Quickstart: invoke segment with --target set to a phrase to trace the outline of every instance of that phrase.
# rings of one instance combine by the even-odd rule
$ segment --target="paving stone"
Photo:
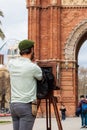
[[[66,120],[62,121],[61,121],[63,129],[64,130],[82,130],[80,129],[81,127],[81,121],[80,117],[74,117],[70,118],[66,118]],[[36,118],[34,125],[33,130],[46,130],[46,119],[44,118]],[[13,130],[12,125],[12,123],[8,124],[0,124],[0,130],[7,130],[5,129],[9,130]],[[51,121],[52,130],[58,130],[58,128],[57,123],[55,118],[53,118],[51,119],[52,123]],[[3,120],[8,121],[6,120],[12,121],[11,118],[12,117],[0,117],[0,121]],[[85,128],[83,129],[85,130]]]

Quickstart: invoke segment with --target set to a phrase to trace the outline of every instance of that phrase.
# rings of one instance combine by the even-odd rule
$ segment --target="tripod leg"
[[[48,102],[46,98],[46,126],[47,130],[48,130]]]
[[[50,98],[46,99],[48,98],[45,99],[46,103],[46,128],[47,130],[51,130],[51,99]],[[37,105],[37,110],[39,108],[41,101],[41,99],[39,99]]]
[[[49,130],[51,130],[51,99],[49,97]]]
[[[50,99],[46,99],[46,124],[47,130],[51,130],[51,99],[49,98]]]
[[[59,127],[59,130],[63,130],[62,125],[61,123],[59,114],[56,102],[56,96],[55,98],[53,95],[52,100],[53,105],[56,118],[58,127]]]

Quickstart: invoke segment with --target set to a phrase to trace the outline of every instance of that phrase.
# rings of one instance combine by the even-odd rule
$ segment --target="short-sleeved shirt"
[[[8,68],[10,73],[10,77],[11,89],[11,102],[16,102],[27,103],[31,102],[36,99],[36,90],[37,86],[36,88],[37,84],[36,79],[41,80],[42,78],[42,71],[40,67],[34,63],[29,59],[27,58],[21,57],[19,58],[10,60],[8,64]]]

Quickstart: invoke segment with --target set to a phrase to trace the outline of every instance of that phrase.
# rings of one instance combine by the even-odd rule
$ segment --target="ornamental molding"
[[[52,0],[51,3],[52,4],[57,4],[57,0]]]
[[[87,5],[87,0],[62,0],[62,5]]]
[[[74,28],[69,37],[67,40],[66,44],[65,45],[64,52],[65,50],[65,59],[68,60],[77,60],[75,58],[75,54],[76,48],[78,44],[80,39],[87,31],[87,19],[86,19],[80,23]]]
[[[30,5],[32,5],[32,6],[36,4],[36,0],[30,0]]]

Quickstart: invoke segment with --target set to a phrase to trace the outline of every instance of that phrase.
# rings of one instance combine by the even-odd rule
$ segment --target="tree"
[[[3,41],[5,37],[5,36],[0,26],[0,37]],[[3,17],[4,17],[3,13],[4,12],[0,11],[0,16]],[[0,21],[0,25],[2,25],[1,19]]]
[[[4,68],[0,68],[0,108],[5,108],[5,106],[6,102],[10,101],[10,79],[9,74],[6,68],[2,67]]]
[[[79,96],[83,94],[86,95],[87,95],[87,68],[81,67],[79,68],[78,79],[78,86],[79,90],[78,88],[78,94]]]

